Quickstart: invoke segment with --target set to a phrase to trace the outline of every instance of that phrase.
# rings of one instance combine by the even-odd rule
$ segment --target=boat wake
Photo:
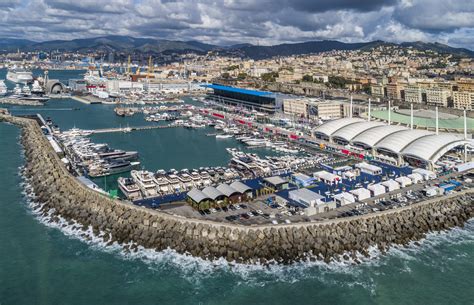
[[[178,272],[182,278],[192,282],[197,283],[216,276],[233,276],[239,284],[263,286],[277,282],[294,283],[311,279],[316,279],[322,282],[350,287],[362,286],[372,294],[376,292],[374,276],[384,273],[384,266],[393,265],[393,261],[398,261],[399,272],[412,272],[411,267],[413,263],[421,263],[437,269],[442,269],[444,264],[431,263],[433,256],[443,256],[443,249],[450,248],[454,246],[474,245],[474,219],[465,224],[465,228],[456,228],[448,231],[427,234],[425,239],[411,243],[407,246],[394,246],[384,255],[375,247],[369,248],[369,257],[358,255],[358,263],[350,259],[346,260],[342,257],[329,263],[312,259],[287,265],[283,265],[275,263],[267,265],[252,265],[229,262],[222,258],[212,261],[206,260],[177,252],[171,249],[160,251],[145,248],[132,243],[125,244],[111,243],[108,233],[100,232],[96,235],[91,227],[86,227],[74,221],[69,221],[54,214],[54,210],[44,211],[43,204],[37,202],[33,189],[27,178],[21,175],[23,180],[22,185],[24,195],[29,208],[36,219],[48,227],[61,230],[68,237],[81,240],[95,250],[114,254],[124,260],[139,260],[145,263],[149,269],[160,272],[169,271]],[[446,256],[445,264],[457,257]],[[456,255],[463,256],[470,255],[461,251]],[[333,275],[337,275],[337,281]],[[20,173],[24,172],[21,167]]]

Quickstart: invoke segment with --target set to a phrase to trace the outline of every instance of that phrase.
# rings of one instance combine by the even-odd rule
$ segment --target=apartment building
[[[451,97],[451,91],[447,89],[438,87],[432,87],[434,88],[429,88],[423,90],[426,95],[426,101],[428,105],[432,105],[436,106],[447,107],[448,105],[449,100]]]
[[[379,84],[374,84],[372,85],[371,86],[371,95],[378,98],[383,98],[385,96],[384,87],[383,85]]]
[[[404,92],[404,84],[399,82],[395,82],[387,84],[386,88],[387,94],[388,99],[393,100],[404,100],[405,93]]]
[[[322,103],[318,103],[317,107],[318,113],[318,117],[324,119],[329,119],[340,118],[344,116],[344,105],[338,102],[320,102]]]
[[[404,98],[405,102],[410,103],[422,103],[423,99],[422,98],[422,92],[420,88],[417,84],[410,84],[405,87],[404,94]]]
[[[452,95],[453,101],[453,107],[457,109],[474,110],[474,92],[460,91],[453,91],[453,97]]]
[[[292,115],[300,117],[304,117],[307,118],[308,116],[308,109],[309,99],[284,99],[283,102],[283,111],[285,114]]]

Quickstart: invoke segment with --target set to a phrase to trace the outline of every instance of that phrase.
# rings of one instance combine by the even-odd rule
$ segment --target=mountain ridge
[[[310,41],[293,43],[285,43],[267,46],[254,45],[247,43],[236,44],[229,46],[222,46],[195,41],[187,41],[147,38],[137,38],[129,36],[110,35],[90,38],[84,38],[68,40],[54,40],[39,42],[23,39],[5,38],[0,40],[0,51],[11,52],[18,50],[25,51],[55,51],[84,52],[93,51],[135,53],[181,53],[185,52],[204,53],[212,51],[237,55],[254,59],[262,59],[279,56],[301,55],[336,50],[368,50],[379,45],[394,45],[422,50],[429,50],[461,56],[474,57],[474,51],[464,48],[458,48],[436,42],[430,43],[420,41],[396,43],[387,42],[379,40],[367,42],[346,43],[335,40]]]

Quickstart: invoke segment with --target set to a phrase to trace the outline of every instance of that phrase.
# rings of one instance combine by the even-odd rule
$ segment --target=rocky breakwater
[[[29,179],[42,209],[43,213],[48,213],[78,222],[100,234],[108,243],[116,242],[130,246],[134,249],[139,245],[159,251],[170,247],[178,252],[209,259],[224,257],[230,261],[251,263],[274,261],[285,263],[306,259],[319,259],[324,260],[357,258],[358,254],[368,255],[368,249],[373,245],[384,251],[394,244],[407,245],[410,241],[422,239],[427,232],[444,230],[463,225],[469,219],[474,216],[474,195],[472,190],[434,199],[408,207],[357,217],[312,223],[289,224],[272,226],[243,226],[177,217],[161,212],[134,206],[122,201],[114,200],[89,189],[80,183],[68,172],[43,135],[37,123],[32,120],[0,115],[0,120],[8,121],[22,127],[22,142],[24,146],[26,159],[25,174]]]

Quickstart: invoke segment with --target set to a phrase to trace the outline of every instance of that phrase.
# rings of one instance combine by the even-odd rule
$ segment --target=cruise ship
[[[27,70],[14,67],[14,68],[9,69],[6,76],[7,80],[8,80],[15,83],[27,84],[33,82],[33,79],[32,72]]]

